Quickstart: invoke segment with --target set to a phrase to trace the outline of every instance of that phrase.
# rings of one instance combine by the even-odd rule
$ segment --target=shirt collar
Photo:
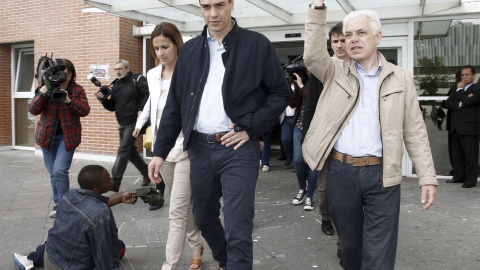
[[[468,87],[469,88],[471,85],[475,84],[473,82],[469,84],[464,87],[464,88],[466,91]]]
[[[218,39],[211,37],[207,26],[207,32],[206,30],[207,38],[209,41],[218,41],[216,40]],[[232,19],[232,22],[235,27],[235,25],[236,23],[234,19]]]
[[[98,199],[103,202],[103,203],[108,204],[108,202],[109,198],[97,193],[93,192],[94,191],[78,188],[80,189],[77,189],[78,192],[88,196],[94,197]]]
[[[377,76],[380,74],[382,66],[382,61],[380,56],[378,55],[377,54],[378,63],[378,67],[376,71],[368,72],[361,66],[358,62],[354,61],[355,67],[356,65],[357,73],[360,71],[364,74],[368,75],[372,75]]]

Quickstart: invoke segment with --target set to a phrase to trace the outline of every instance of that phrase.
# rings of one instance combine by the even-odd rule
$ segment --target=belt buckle
[[[352,156],[352,166],[356,166],[355,161],[355,159],[361,159],[364,157],[358,156]]]
[[[211,141],[210,142],[209,137],[211,134],[208,134],[206,135],[207,143],[212,144],[216,142],[216,139],[215,141]]]

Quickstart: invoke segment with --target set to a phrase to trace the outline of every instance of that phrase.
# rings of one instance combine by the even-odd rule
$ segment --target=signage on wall
[[[285,33],[285,38],[294,38],[301,37],[301,33],[287,33],[286,35]]]
[[[104,79],[108,80],[110,78],[109,75],[109,66],[108,64],[106,65],[91,65],[89,68],[90,74],[99,79]]]

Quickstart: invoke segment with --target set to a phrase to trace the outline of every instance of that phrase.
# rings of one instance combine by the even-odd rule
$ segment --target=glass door
[[[28,111],[28,107],[34,96],[34,80],[35,64],[33,44],[29,44],[27,45],[20,45],[12,46],[12,90],[13,88],[12,100],[13,108],[12,113],[13,125],[12,140],[14,149],[23,149],[34,150],[35,144],[34,134],[35,130],[35,117]]]

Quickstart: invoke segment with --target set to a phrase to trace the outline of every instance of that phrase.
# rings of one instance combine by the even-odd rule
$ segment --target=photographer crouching
[[[106,110],[114,111],[119,125],[120,144],[115,162],[112,169],[113,184],[110,190],[118,193],[123,176],[129,160],[139,170],[143,177],[142,187],[147,185],[151,182],[148,176],[148,166],[138,152],[135,144],[136,138],[132,136],[138,116],[139,116],[149,96],[148,84],[146,78],[141,75],[132,74],[130,62],[124,60],[118,60],[115,64],[114,70],[118,78],[112,82],[110,92],[108,88],[103,87],[95,94]]]
[[[35,92],[35,96],[32,102],[29,106],[29,111],[34,115],[41,115],[37,125],[35,136],[36,144],[40,146],[43,153],[45,166],[50,175],[54,204],[53,210],[50,214],[50,217],[55,218],[56,214],[56,208],[63,196],[69,189],[69,170],[76,147],[81,143],[81,127],[80,118],[89,115],[90,109],[84,89],[75,82],[76,76],[75,68],[71,61],[64,59],[56,59],[55,62],[49,57],[44,56],[40,58],[37,69],[37,78],[39,82],[39,86]]]

